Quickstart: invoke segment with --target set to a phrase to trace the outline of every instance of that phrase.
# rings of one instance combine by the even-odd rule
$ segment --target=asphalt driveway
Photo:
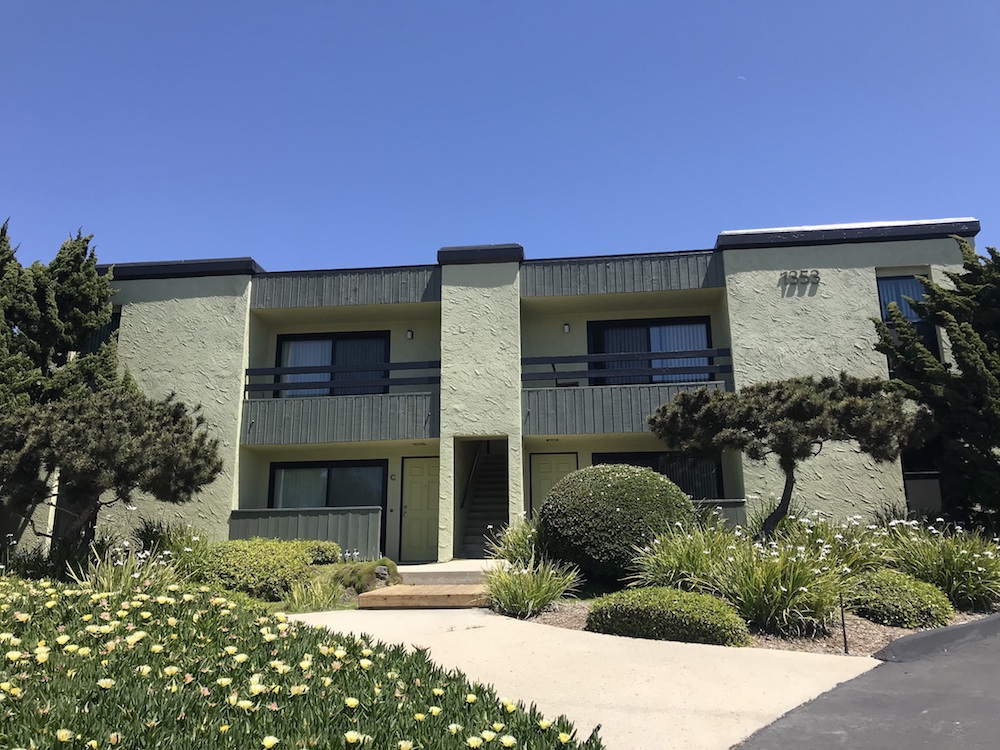
[[[901,638],[877,655],[887,662],[783,716],[739,746],[740,750],[828,750],[847,748],[889,750],[954,750],[991,750],[1000,746],[1000,614],[976,622]]]

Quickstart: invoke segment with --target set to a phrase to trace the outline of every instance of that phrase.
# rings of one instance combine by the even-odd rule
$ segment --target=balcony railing
[[[522,357],[522,381],[527,388],[538,381],[554,382],[558,386],[650,384],[708,381],[721,380],[723,375],[732,373],[732,363],[716,363],[717,359],[731,357],[731,349],[716,348],[712,349],[665,352],[641,352]],[[676,360],[704,359],[705,363],[687,364]]]
[[[439,385],[441,361],[428,361],[372,363],[345,365],[253,368],[246,369],[245,398],[294,396],[296,391],[325,391],[325,393],[299,395],[358,395],[387,393],[392,386]],[[425,375],[393,377],[394,372],[426,371]],[[282,382],[285,377],[315,375],[315,378],[297,379],[293,382]]]
[[[344,552],[357,550],[361,558],[369,560],[381,557],[382,508],[376,506],[370,507],[359,507],[274,509],[243,509],[231,511],[230,520],[230,539],[249,539],[254,537],[335,541]]]

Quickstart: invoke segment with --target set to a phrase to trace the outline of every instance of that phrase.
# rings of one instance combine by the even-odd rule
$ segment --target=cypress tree
[[[978,511],[996,512],[1000,507],[1000,326],[1000,256],[994,248],[987,248],[988,257],[979,257],[968,241],[956,237],[963,254],[963,273],[946,273],[951,285],[943,285],[922,277],[925,298],[910,304],[925,319],[945,331],[950,361],[941,362],[925,345],[912,323],[906,319],[895,303],[889,304],[888,323],[875,320],[879,340],[875,348],[889,356],[893,371],[893,385],[906,396],[923,405],[932,416],[932,445],[938,448],[937,463],[944,507],[955,516],[968,518]]]

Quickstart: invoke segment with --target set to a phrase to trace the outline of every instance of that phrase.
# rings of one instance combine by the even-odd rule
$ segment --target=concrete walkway
[[[449,610],[371,611],[349,610],[296,616],[299,620],[345,633],[366,634],[382,641],[407,644],[429,649],[433,660],[444,667],[461,669],[471,680],[492,684],[501,696],[536,703],[547,716],[567,715],[584,739],[598,723],[607,750],[631,750],[642,747],[684,750],[726,750],[784,714],[842,682],[864,673],[880,663],[874,659],[756,649],[743,649],[631,639],[557,628],[498,616],[486,610]]]

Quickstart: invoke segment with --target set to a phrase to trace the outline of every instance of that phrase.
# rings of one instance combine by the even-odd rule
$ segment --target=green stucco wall
[[[736,386],[803,375],[837,375],[841,370],[860,377],[887,377],[886,358],[874,350],[875,334],[872,319],[880,316],[876,276],[924,272],[939,280],[944,269],[957,270],[962,262],[957,244],[951,239],[881,242],[817,246],[727,250],[723,254]],[[805,510],[820,509],[838,515],[867,514],[886,503],[905,503],[899,462],[880,465],[856,452],[851,444],[827,444],[820,455],[803,463],[797,475],[796,500]],[[783,477],[775,464],[744,461],[744,482],[749,504],[767,504],[781,495]],[[819,271],[820,283],[794,286],[781,283],[781,273],[794,270]]]
[[[146,497],[137,503],[134,512],[117,505],[102,512],[98,528],[126,532],[142,518],[161,519],[190,524],[214,539],[228,539],[228,519],[231,508],[237,507],[239,426],[247,348],[250,276],[218,276],[214,277],[113,282],[115,304],[122,306],[119,346],[122,361],[149,397],[160,398],[172,393],[189,405],[201,404],[209,431],[218,439],[224,469],[218,478],[196,495],[190,503],[172,506]]]
[[[453,558],[456,486],[455,437],[508,438],[508,476],[511,513],[518,513],[523,502],[521,438],[521,352],[519,263],[501,263],[444,265],[442,271],[441,330],[441,438],[439,542],[439,561]]]

